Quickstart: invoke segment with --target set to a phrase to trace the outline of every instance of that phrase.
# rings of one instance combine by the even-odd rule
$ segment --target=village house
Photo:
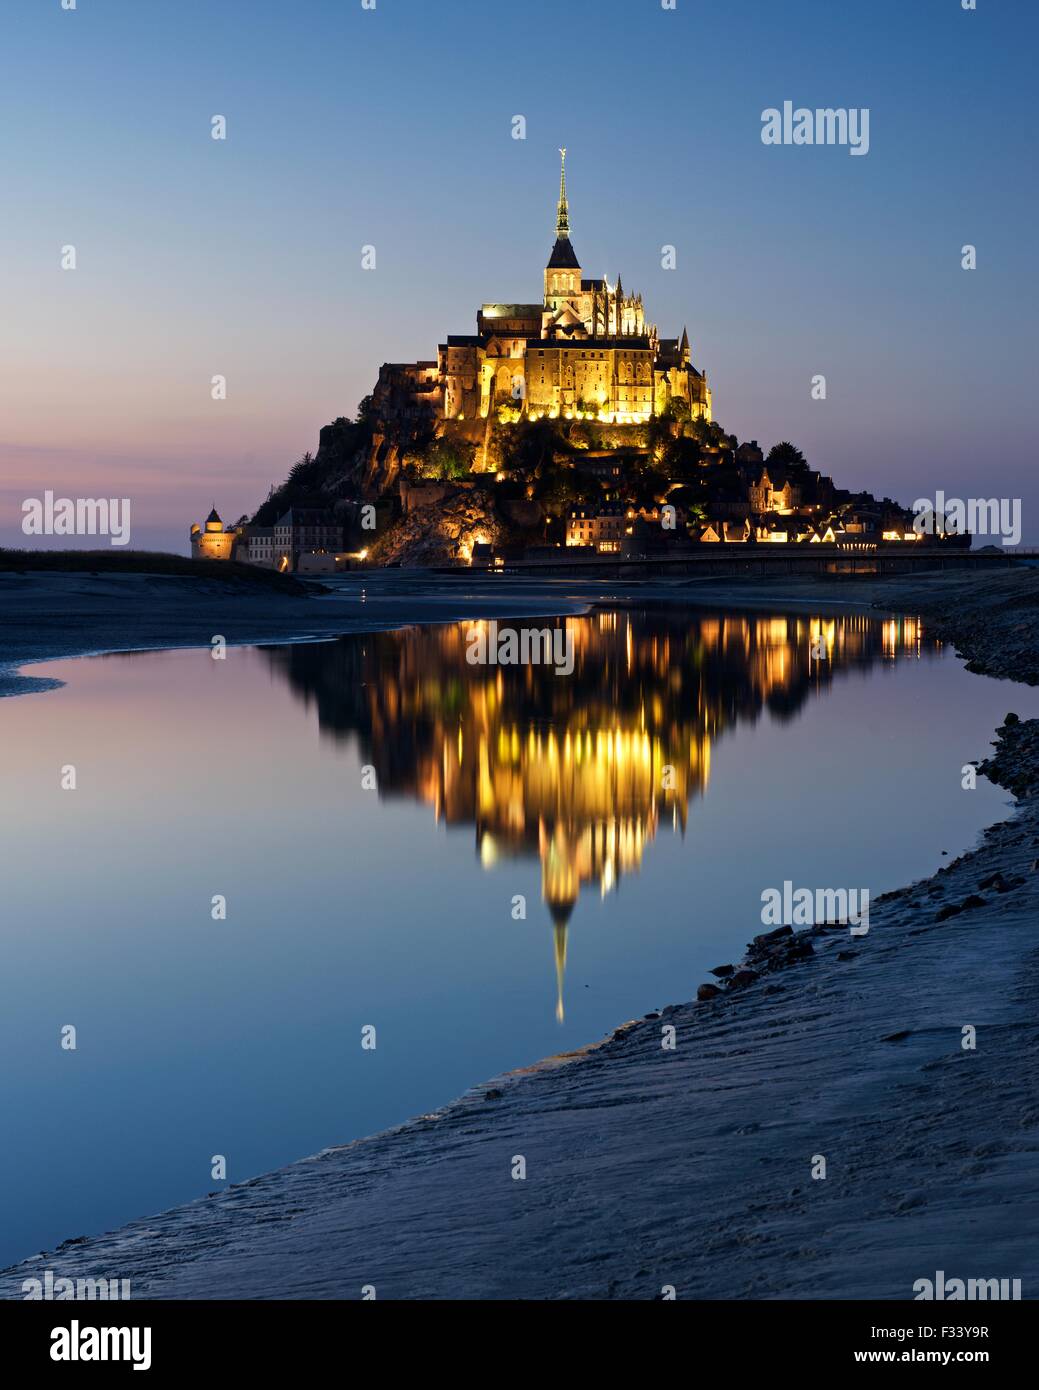
[[[259,527],[250,525],[244,528],[244,553],[241,557],[251,564],[266,567],[274,567],[276,562],[275,553],[275,536],[273,527]]]
[[[742,466],[750,468],[760,467],[764,461],[764,455],[756,440],[742,442],[735,451],[735,461]]]
[[[686,526],[684,513],[676,510],[675,525],[673,529],[662,526],[659,519],[646,512],[636,515],[623,542],[622,554],[631,557],[657,557],[678,551],[686,551],[692,546],[692,539]]]
[[[620,504],[604,504],[600,506],[580,505],[569,508],[566,515],[565,542],[567,547],[592,545],[601,553],[620,552],[628,523],[627,508]]]
[[[334,555],[342,550],[343,540],[342,527],[336,523],[330,512],[317,508],[291,508],[278,519],[274,527],[274,552],[277,569],[294,571],[302,568],[315,568],[311,563],[301,566],[301,557],[323,553]]]
[[[796,543],[810,537],[814,529],[810,520],[806,518],[777,514],[757,518],[754,527],[754,535],[757,542],[772,543]]]
[[[567,510],[565,521],[565,547],[592,546],[601,553],[620,553],[625,547],[625,543],[637,534],[644,540],[654,532],[660,533],[664,546],[686,536],[684,512],[674,506],[673,526],[664,527],[661,504],[639,507],[608,503],[600,505],[574,505]]]
[[[752,511],[761,514],[773,512],[788,516],[802,504],[802,483],[777,466],[765,464],[756,477],[752,473],[748,491]]]
[[[752,535],[752,527],[748,517],[741,518],[716,518],[708,521],[699,528],[695,538],[702,543],[747,543]]]

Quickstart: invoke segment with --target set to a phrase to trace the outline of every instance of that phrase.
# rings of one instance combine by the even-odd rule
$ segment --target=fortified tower
[[[190,538],[193,558],[229,560],[233,558],[236,544],[239,539],[239,532],[233,528],[226,528],[214,506],[204,524],[204,529],[196,523],[191,526]]]

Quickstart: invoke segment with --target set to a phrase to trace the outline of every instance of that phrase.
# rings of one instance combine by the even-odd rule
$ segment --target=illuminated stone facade
[[[233,559],[241,535],[236,528],[226,528],[214,506],[202,527],[193,523],[190,533],[192,558],[226,560]]]
[[[384,415],[406,417],[424,402],[440,420],[474,420],[496,414],[505,419],[552,417],[590,417],[621,424],[645,422],[674,401],[693,418],[711,419],[711,396],[705,375],[692,366],[688,333],[664,340],[646,319],[641,294],[626,295],[620,280],[585,278],[571,240],[563,152],[555,241],[544,274],[544,299],[537,303],[484,303],[478,312],[476,335],[450,336],[439,346],[437,362],[384,365],[374,399]]]

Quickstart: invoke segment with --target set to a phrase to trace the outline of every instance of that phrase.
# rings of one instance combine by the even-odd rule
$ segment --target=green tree
[[[583,500],[583,487],[571,464],[553,461],[543,468],[537,480],[535,494],[536,498],[554,511],[562,511],[565,507]]]
[[[557,423],[546,417],[536,421],[522,421],[513,428],[506,442],[504,462],[509,474],[527,484],[536,486],[539,479],[547,468],[551,468],[555,454],[568,449],[566,441]]]
[[[767,457],[767,462],[788,468],[803,468],[807,466],[804,455],[798,448],[788,441],[782,441],[772,447]]]
[[[683,435],[675,439],[670,440],[663,454],[663,468],[669,475],[680,478],[692,475],[699,465],[701,456],[700,445],[695,439]]]
[[[450,439],[441,437],[432,441],[420,457],[419,466],[420,475],[425,478],[440,481],[448,481],[460,478],[472,471],[476,451],[475,445],[465,439]]]

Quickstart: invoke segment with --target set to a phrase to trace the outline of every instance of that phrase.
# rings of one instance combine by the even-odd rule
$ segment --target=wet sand
[[[912,1298],[914,1281],[935,1276],[1021,1278],[1025,1299],[1039,1291],[1039,1260],[1032,1237],[1039,1114],[1035,1091],[1039,872],[1039,720],[1004,728],[992,777],[1017,795],[1017,814],[988,831],[980,846],[928,879],[874,904],[867,936],[808,928],[795,949],[747,957],[755,978],[706,1002],[688,1003],[701,981],[676,982],[676,1001],[659,1016],[623,1025],[597,1046],[489,1081],[438,1113],[318,1155],[111,1233],[73,1242],[0,1273],[0,1296],[20,1298],[22,1280],[40,1273],[130,1278],[136,1298],[358,1298],[367,1284],[382,1298],[656,1298],[670,1284],[680,1298]],[[128,621],[147,646],[207,644],[219,614],[229,641],[263,641],[461,617],[583,611],[591,602],[705,602],[766,608],[839,602],[918,611],[980,670],[1034,680],[1039,581],[1029,570],[996,575],[824,583],[691,585],[515,584],[487,592],[499,577],[425,585],[403,572],[369,595],[305,600],[307,620],[294,632],[282,599],[243,614],[227,594],[158,596],[151,613]],[[79,651],[136,647],[116,621],[127,594],[65,593],[84,626],[62,625],[58,594],[11,595],[0,585],[0,659],[11,664]],[[962,1047],[967,1025],[977,1028],[976,1048]],[[668,1027],[676,1029],[674,1050],[660,1046]],[[826,1159],[826,1179],[812,1179],[819,1156]],[[526,1178],[513,1179],[517,1156],[526,1161]]]

